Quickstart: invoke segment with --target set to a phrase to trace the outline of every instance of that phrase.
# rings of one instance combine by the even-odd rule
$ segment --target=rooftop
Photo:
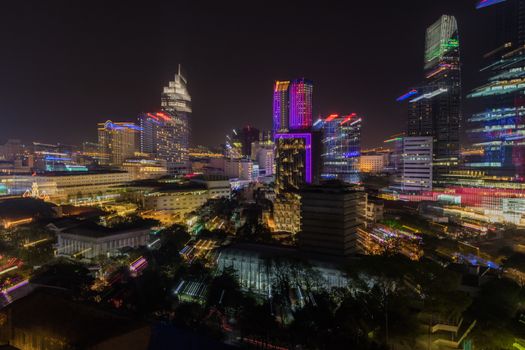
[[[79,348],[86,348],[111,338],[118,336],[143,328],[147,328],[145,343],[149,342],[149,327],[146,323],[129,318],[122,315],[106,311],[87,304],[69,299],[64,293],[45,289],[38,289],[29,295],[12,303],[3,310],[8,310],[12,326],[16,329],[30,333],[35,332],[57,339],[65,340],[69,344]]]
[[[65,230],[64,233],[94,238],[100,238],[104,237],[118,234],[122,234],[139,231],[143,230],[148,229],[154,225],[150,220],[145,220],[141,221],[124,223],[111,227],[102,226],[90,221],[83,222],[79,225],[70,228]]]

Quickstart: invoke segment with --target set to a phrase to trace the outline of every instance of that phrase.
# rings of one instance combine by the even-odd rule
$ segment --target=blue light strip
[[[479,9],[494,5],[505,1],[507,0],[482,0],[476,5],[476,9]]]
[[[397,103],[398,102],[405,100],[414,95],[418,93],[418,91],[414,89],[412,89],[412,90],[401,96],[396,99]]]

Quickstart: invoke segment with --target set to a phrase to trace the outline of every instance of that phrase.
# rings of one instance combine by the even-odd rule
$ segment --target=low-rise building
[[[54,172],[39,174],[34,176],[28,175],[14,175],[0,176],[0,186],[5,187],[7,195],[22,195],[27,192],[31,193],[35,188],[35,184],[41,194],[45,194],[51,200],[57,202],[64,202],[73,197],[87,197],[105,194],[109,192],[118,192],[120,186],[132,180],[132,174],[122,171],[92,171],[90,172]]]
[[[190,182],[204,185],[208,191],[209,198],[229,198],[231,194],[231,186],[228,177],[220,175],[200,175],[202,176],[197,176],[190,179]]]
[[[289,271],[298,271],[309,279],[313,288],[317,285],[324,288],[339,287],[346,287],[349,279],[336,263],[326,261],[306,255],[294,248],[289,247],[249,244],[237,244],[222,249],[218,259],[218,267],[219,271],[229,268],[233,268],[241,286],[254,292],[268,295],[271,291],[272,285],[277,278]],[[304,283],[306,279],[302,280],[297,283]],[[305,288],[303,284],[296,287]],[[295,276],[288,276],[291,280]]]
[[[125,229],[117,229],[109,228],[93,224],[91,225],[82,225],[57,233],[57,254],[62,255],[77,257],[81,256],[88,259],[102,255],[111,256],[119,253],[119,250],[126,247],[137,248],[141,246],[145,246],[149,241],[150,228],[146,227]]]
[[[137,158],[130,158],[125,160],[121,166],[122,170],[130,173],[132,180],[137,180],[152,179],[159,178],[168,174],[167,164],[166,160],[159,159]]]
[[[422,241],[420,237],[406,229],[394,229],[385,225],[377,224],[372,224],[365,227],[359,227],[357,230],[357,247],[359,252],[368,255],[377,255],[387,253],[385,252],[402,254],[413,260],[419,260],[423,255],[423,250],[421,245]]]
[[[367,154],[365,155],[361,155],[359,161],[359,168],[360,172],[365,173],[379,173],[383,172],[388,164],[388,157],[384,154]]]
[[[204,186],[196,185],[194,186],[188,186],[175,189],[166,189],[154,192],[148,193],[144,195],[144,208],[148,210],[163,211],[169,211],[180,216],[180,220],[187,214],[197,209],[205,203],[209,198],[209,191]]]

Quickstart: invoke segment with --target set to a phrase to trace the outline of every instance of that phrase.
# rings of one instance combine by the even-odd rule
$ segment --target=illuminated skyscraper
[[[190,129],[190,120],[192,111],[191,102],[191,97],[187,88],[187,81],[182,72],[179,64],[179,69],[173,81],[169,82],[168,86],[164,87],[161,99],[161,107],[166,116],[169,120],[165,119],[161,120],[164,124],[161,132],[166,133],[166,138],[171,138],[172,140],[166,144],[166,149],[161,149],[157,151],[163,159],[167,159],[169,168],[183,168],[187,166],[191,127]]]
[[[321,144],[320,143],[321,136],[319,132],[306,131],[299,133],[282,133],[274,135],[276,150],[276,192],[296,191],[304,184],[318,182],[321,168],[320,159]]]
[[[433,159],[434,179],[438,180],[441,175],[446,174],[457,167],[459,162],[461,114],[460,108],[461,100],[460,60],[458,29],[456,19],[452,16],[444,15],[427,29],[426,35],[424,65],[425,81],[418,87],[413,89],[406,94],[398,98],[398,101],[409,100],[407,136],[433,136]]]
[[[291,81],[276,81],[274,86],[273,105],[273,128],[274,132],[285,132],[289,130],[306,130],[312,126],[312,107],[313,81],[302,78]]]
[[[184,136],[187,132],[187,124],[184,119],[179,118],[167,112],[159,112],[155,113],[144,113],[139,116],[139,123],[141,127],[140,144],[141,151],[151,155],[158,159],[165,160],[173,169],[173,165],[179,164],[184,165],[187,158],[188,151],[187,144],[187,140]]]
[[[312,125],[312,106],[313,82],[303,78],[299,79],[293,80],[289,88],[289,128],[293,130],[302,130],[310,128]]]
[[[362,119],[354,113],[346,116],[341,116],[334,114],[316,123],[322,130],[322,171],[321,178],[326,180],[337,179],[349,183],[356,183],[360,182],[359,170],[360,144]]]
[[[433,138],[430,136],[413,136],[411,137],[400,137],[387,141],[395,143],[394,150],[396,162],[396,171],[393,185],[390,187],[395,191],[403,193],[419,193],[423,191],[432,191],[433,169],[432,156]]]
[[[303,79],[297,79],[292,81],[276,82],[274,88],[273,112],[275,152],[275,189],[277,196],[274,206],[274,215],[276,230],[296,233],[300,228],[300,214],[298,210],[300,202],[300,196],[297,192],[303,185],[318,182],[320,173],[321,132],[312,130],[312,102],[313,82]]]
[[[136,143],[137,133],[142,129],[133,123],[129,122],[113,122],[109,120],[104,123],[98,123],[98,142],[102,153],[107,155],[110,165],[120,166],[127,158],[133,157],[136,150]]]
[[[276,81],[274,85],[273,104],[273,128],[274,132],[278,132],[287,131],[289,126],[289,114],[288,110],[289,102],[289,94],[288,90],[290,85],[290,81]]]
[[[467,158],[465,164],[468,168],[481,171],[485,174],[498,178],[521,182],[525,180],[525,47],[525,0],[491,1],[486,0],[480,2],[477,7],[482,8],[498,4],[492,8],[483,11],[495,11],[494,26],[502,22],[502,27],[496,28],[501,35],[495,48],[484,56],[488,61],[486,67],[481,70],[486,75],[487,83],[473,90],[467,97],[475,99],[482,108],[468,119],[467,133],[477,152],[472,152]]]

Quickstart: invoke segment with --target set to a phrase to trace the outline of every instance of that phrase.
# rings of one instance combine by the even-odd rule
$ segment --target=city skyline
[[[525,0],[476,0],[339,2],[217,3],[170,1],[116,4],[112,2],[71,3],[65,0],[38,3],[29,1],[8,4],[0,21],[0,130],[0,349],[27,350],[104,349],[155,350],[176,349],[259,349],[525,350]]]
[[[288,25],[280,26],[281,30],[271,26],[271,19],[282,25],[286,21],[279,16],[265,11],[255,14],[242,7],[182,6],[176,10],[185,15],[173,29],[162,24],[157,28],[134,28],[134,22],[140,18],[161,18],[174,9],[169,4],[151,5],[140,11],[132,6],[118,15],[121,25],[116,26],[110,18],[116,14],[117,8],[106,8],[103,16],[96,3],[78,10],[65,5],[55,14],[51,5],[37,5],[28,27],[15,33],[16,40],[6,38],[7,47],[14,53],[1,58],[4,67],[10,67],[0,88],[1,95],[0,116],[11,120],[26,119],[33,128],[17,123],[6,124],[0,131],[0,139],[19,138],[26,142],[31,141],[73,143],[77,140],[94,141],[97,135],[87,126],[107,120],[119,121],[134,120],[143,112],[159,109],[158,95],[177,70],[177,63],[182,63],[187,73],[189,91],[193,98],[193,144],[217,145],[231,128],[249,124],[260,129],[271,129],[271,95],[268,91],[274,80],[304,77],[314,80],[313,117],[326,116],[339,110],[356,111],[365,116],[367,121],[363,126],[363,147],[377,146],[389,135],[404,130],[405,109],[394,101],[406,87],[418,83],[423,66],[424,29],[444,14],[456,15],[460,27],[462,50],[464,94],[480,82],[474,76],[480,66],[481,40],[476,36],[485,15],[475,9],[475,0],[457,4],[450,0],[427,6],[407,1],[395,6],[386,2],[376,10],[369,5],[339,5],[316,12],[314,8],[285,6],[282,14],[303,18],[306,23],[319,23],[296,28]],[[8,24],[14,19],[27,20],[20,6],[11,5],[13,16],[3,24]],[[28,62],[28,49],[17,43],[25,41],[34,52],[42,54],[42,60]],[[68,47],[62,52],[49,51],[45,46],[53,43]],[[40,42],[27,35],[37,28],[41,29]],[[181,45],[167,43],[174,29]],[[231,41],[213,43],[221,34],[230,35]],[[416,11],[419,7],[426,9],[416,18],[408,14],[408,10]],[[90,15],[97,15],[101,24],[96,26],[88,20]],[[62,135],[59,128],[67,124],[72,130],[66,135]],[[38,77],[30,84],[28,93],[23,82],[34,76]],[[288,54],[282,60],[270,53],[284,51]],[[374,30],[353,30],[349,28],[366,28],[372,23],[377,24]],[[369,52],[372,59],[366,60],[355,52]],[[189,23],[191,18],[211,21],[199,21],[200,27]],[[225,103],[232,92],[236,95],[234,103]],[[145,54],[135,57],[134,50],[144,50]],[[363,14],[362,19],[352,15],[356,10]],[[395,35],[408,37],[402,40],[393,41]],[[370,73],[374,73],[382,79],[369,79]],[[248,42],[246,36],[263,39]],[[293,44],[285,44],[292,37],[298,40]],[[349,22],[353,25],[345,25],[345,16]],[[33,103],[24,103],[29,97]],[[150,55],[161,51],[163,55]]]

